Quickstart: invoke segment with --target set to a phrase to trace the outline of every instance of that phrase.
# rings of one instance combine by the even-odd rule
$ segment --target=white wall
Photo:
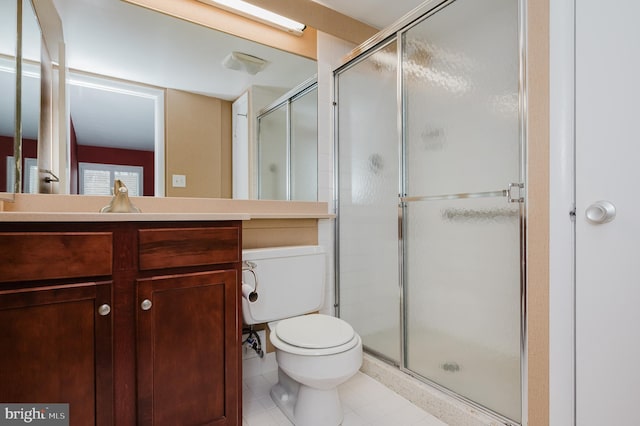
[[[550,265],[549,300],[549,351],[549,380],[550,426],[565,426],[574,425],[574,279],[573,263],[574,227],[570,219],[569,212],[573,209],[574,191],[573,177],[574,173],[574,70],[574,0],[555,0],[550,3],[550,183],[550,226],[549,259]]]
[[[249,114],[248,101],[249,93],[247,91],[232,103],[232,171],[233,175],[232,180],[232,199],[249,199]]]

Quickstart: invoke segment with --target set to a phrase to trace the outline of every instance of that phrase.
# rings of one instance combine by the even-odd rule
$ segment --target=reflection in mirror
[[[157,150],[159,133],[149,135],[153,148],[125,144],[138,137],[127,133],[148,119],[137,116],[144,108],[134,107],[141,100],[112,94],[103,98],[112,98],[112,104],[90,113],[98,103],[96,97],[75,93],[71,84],[70,101],[71,123],[76,134],[77,152],[70,146],[70,158],[96,148],[154,152],[154,170],[144,170],[145,182],[155,174],[154,191],[144,190],[142,194],[193,197],[231,197],[231,103],[249,92],[248,130],[245,144],[250,145],[245,151],[254,156],[256,114],[258,110],[252,95],[259,88],[270,88],[276,94],[261,106],[268,104],[317,72],[314,61],[120,1],[106,0],[53,0],[62,20],[69,69],[85,74],[158,89],[164,92],[164,130],[158,131],[164,138],[164,158]],[[225,68],[222,64],[225,57],[235,50],[265,59],[268,63],[266,69],[254,75]],[[174,185],[173,176],[185,176],[186,186]],[[69,166],[72,183],[78,166],[72,160]],[[72,193],[78,186],[77,181],[69,187]],[[106,136],[116,129],[120,134]]]
[[[40,104],[40,66],[23,61],[22,66],[21,89],[21,150],[22,164],[20,176],[21,183],[19,187],[15,187],[16,175],[14,141],[15,137],[6,137],[4,130],[1,135],[3,156],[6,156],[5,166],[6,186],[7,192],[38,193],[38,177],[37,154],[38,131]],[[9,76],[15,79],[15,73]],[[3,86],[7,82],[0,82]]]
[[[71,193],[90,195],[111,195],[115,179],[124,180],[131,196],[162,194],[162,175],[154,172],[159,169],[154,165],[163,157],[164,147],[164,91],[156,88],[125,83],[116,80],[96,77],[71,72],[69,83],[70,125],[70,159]]]
[[[318,191],[318,136],[317,116],[318,98],[317,85],[293,98],[290,106],[291,150],[290,161],[291,165],[290,192],[292,200],[305,201],[317,201]]]
[[[0,191],[13,192],[13,174],[9,157],[13,156],[15,128],[16,86],[16,37],[17,3],[13,1],[1,2],[0,11],[0,87],[2,95],[0,99],[0,148],[1,152],[0,163]]]
[[[270,199],[304,201],[317,201],[317,152],[318,148],[317,127],[317,83],[315,77],[297,87],[261,112],[258,118],[258,187],[259,199]]]
[[[288,158],[287,153],[288,149],[287,136],[288,131],[287,104],[282,104],[274,109],[258,117],[258,139],[259,199],[285,200],[289,199],[288,184]]]
[[[40,105],[40,31],[30,0],[12,0],[0,2],[0,94],[0,164],[0,191],[15,192],[37,192],[38,178],[36,159]],[[22,5],[21,11],[22,15],[22,58],[19,68],[17,65],[17,26],[18,4]],[[15,141],[18,140],[18,155],[22,157],[19,183],[16,187]],[[20,88],[20,112],[16,112],[16,87]],[[16,73],[17,67],[22,70],[18,80]]]

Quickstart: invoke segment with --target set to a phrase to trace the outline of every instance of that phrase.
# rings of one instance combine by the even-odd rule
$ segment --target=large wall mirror
[[[99,194],[116,178],[123,179],[141,195],[227,198],[232,196],[232,175],[246,163],[250,177],[244,180],[248,188],[238,192],[242,198],[258,198],[256,182],[257,126],[258,112],[315,74],[318,70],[315,61],[124,2],[112,0],[51,0],[61,18],[66,51],[69,134],[65,170],[58,171],[65,176],[67,190],[60,187],[60,192]],[[233,51],[264,59],[267,66],[256,74],[226,67],[222,64]],[[232,156],[232,138],[240,134],[233,119],[238,114],[245,119],[247,148],[242,159]],[[247,110],[238,112],[233,103],[244,96]],[[15,49],[2,49],[0,59],[10,61]]]

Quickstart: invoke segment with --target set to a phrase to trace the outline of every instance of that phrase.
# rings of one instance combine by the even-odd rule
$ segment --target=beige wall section
[[[318,245],[318,219],[253,219],[252,220],[243,222],[243,249],[300,245]]]
[[[317,56],[317,38],[316,29],[311,27],[306,28],[302,36],[296,36],[275,28],[202,3],[196,0],[123,0],[128,2],[214,29],[243,38],[257,42],[315,60]]]
[[[198,197],[219,198],[230,197],[231,191],[230,157],[231,147],[231,103],[220,99],[169,89],[166,93],[165,118],[165,174],[166,195],[170,197]],[[171,178],[174,174],[186,176],[186,188],[173,187]]]
[[[378,32],[378,29],[370,26],[360,21],[331,9],[311,0],[248,0],[246,1],[260,7],[264,8],[315,28],[319,31],[326,33],[352,43],[359,44],[370,38]]]
[[[528,345],[528,426],[549,426],[549,420],[549,0],[527,1],[527,90],[528,94],[527,111],[527,170],[528,176],[527,219],[527,287]]]

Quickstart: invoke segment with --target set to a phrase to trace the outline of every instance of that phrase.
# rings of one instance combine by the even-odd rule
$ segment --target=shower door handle
[[[401,241],[403,238],[403,223],[404,209],[405,203],[401,200],[398,204],[398,239]],[[402,198],[400,195],[399,197],[400,201]]]
[[[524,183],[509,183],[508,189],[504,189],[492,191],[477,192],[469,193],[458,193],[434,195],[412,196],[400,196],[400,202],[404,204],[410,202],[426,202],[448,200],[470,199],[481,198],[507,197],[508,202],[519,203],[524,202],[524,197],[522,193],[524,187]]]

